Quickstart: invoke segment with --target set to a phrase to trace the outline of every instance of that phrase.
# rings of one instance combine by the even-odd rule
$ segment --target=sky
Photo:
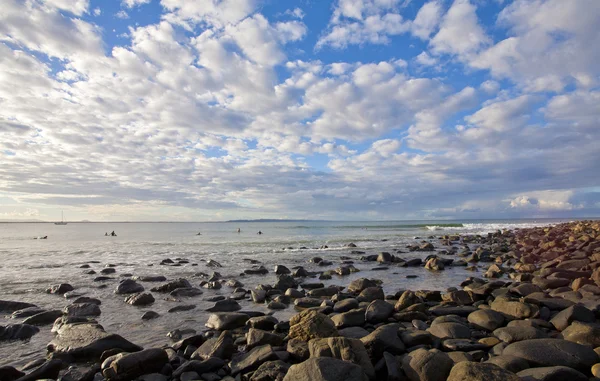
[[[0,15],[0,220],[58,220],[63,209],[67,220],[120,221],[203,221],[262,218],[365,220],[600,217],[600,0],[332,0],[3,0]]]

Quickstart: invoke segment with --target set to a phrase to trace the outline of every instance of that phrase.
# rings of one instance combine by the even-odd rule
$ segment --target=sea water
[[[382,279],[385,293],[394,293],[401,289],[423,290],[442,290],[457,285],[468,276],[481,276],[462,267],[450,267],[440,272],[429,272],[420,267],[403,268],[391,265],[388,270],[373,270],[377,263],[360,261],[361,254],[350,254],[352,250],[364,251],[366,255],[387,251],[403,258],[424,258],[433,252],[407,252],[406,246],[425,240],[433,243],[437,249],[443,249],[436,237],[446,234],[484,234],[504,229],[522,228],[559,223],[567,220],[499,221],[415,221],[347,222],[303,221],[191,223],[69,223],[61,226],[50,223],[0,223],[0,299],[29,302],[47,309],[62,309],[71,302],[61,296],[46,294],[44,290],[52,284],[71,283],[81,295],[99,298],[102,302],[99,322],[109,333],[117,333],[142,346],[161,346],[169,342],[166,333],[173,329],[191,328],[201,332],[208,315],[204,310],[214,304],[203,299],[218,295],[229,296],[233,290],[226,286],[219,290],[204,290],[204,295],[172,301],[168,296],[155,293],[156,303],[145,307],[136,307],[123,303],[124,296],[113,294],[122,274],[145,275],[165,275],[168,279],[187,278],[196,288],[203,279],[200,273],[220,272],[225,278],[237,279],[250,289],[261,283],[272,284],[277,280],[273,272],[274,265],[303,266],[309,271],[322,271],[339,267],[342,255],[351,257],[360,272],[322,282],[326,285],[348,285],[351,280],[362,277]],[[0,365],[19,364],[45,356],[45,345],[52,339],[51,326],[46,326],[30,340],[22,342],[0,342]],[[244,269],[252,267],[248,260],[257,260],[269,270],[268,275],[240,276]],[[116,266],[117,273],[110,275],[113,279],[103,282],[92,281],[108,263]],[[190,262],[179,267],[159,265],[165,258],[184,258]],[[180,304],[195,304],[195,310],[177,313],[167,313],[168,309]],[[243,309],[270,312],[265,306],[242,300]],[[285,310],[274,312],[275,317],[283,320],[298,312],[291,306]],[[147,310],[157,311],[161,316],[154,320],[144,322],[139,318]],[[317,256],[334,263],[329,267],[320,267],[308,260]],[[0,325],[19,323],[19,319],[0,316]],[[88,263],[98,274],[88,276],[80,266]],[[210,258],[220,263],[222,268],[213,269],[205,265]],[[142,282],[147,291],[158,284]],[[345,247],[352,242],[357,248]],[[114,231],[116,236],[105,236]],[[317,278],[306,281],[316,282]]]

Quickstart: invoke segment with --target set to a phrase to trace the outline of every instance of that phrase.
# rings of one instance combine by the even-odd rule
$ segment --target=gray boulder
[[[587,381],[588,377],[582,373],[574,369],[563,366],[552,366],[550,367],[541,367],[522,370],[517,373],[521,381],[566,381],[564,380],[573,381]]]
[[[205,325],[206,327],[217,330],[229,330],[242,327],[245,325],[249,318],[248,314],[233,312],[227,313],[214,313],[209,316],[208,320]]]
[[[467,362],[460,362],[455,365],[450,372],[447,381],[520,381],[519,377],[513,373],[494,364],[490,363],[483,363],[471,362],[465,361]]]
[[[132,295],[126,297],[125,301],[126,303],[131,305],[138,306],[148,305],[154,303],[155,299],[150,293],[140,293]]]
[[[108,379],[117,381],[124,380],[131,380],[148,373],[156,373],[160,372],[165,364],[169,361],[167,353],[163,349],[153,348],[129,354],[122,353],[109,357],[103,362],[101,367],[103,376]]]
[[[411,352],[403,358],[402,365],[407,377],[412,381],[442,381],[446,380],[454,364],[452,360],[447,354],[435,349],[431,350],[421,349],[416,350]]]
[[[139,293],[144,291],[144,287],[140,284],[136,282],[132,279],[125,279],[120,282],[116,288],[114,292],[116,294],[128,294]]]
[[[0,326],[0,341],[21,340],[26,340],[30,338],[39,332],[39,328],[32,325],[24,324],[12,324],[5,326]]]
[[[358,365],[345,361],[329,357],[318,357],[311,358],[299,364],[293,365],[290,367],[283,381],[367,381],[369,380],[362,368]]]
[[[510,344],[502,352],[503,355],[510,355],[523,358],[529,362],[531,366],[537,367],[558,366],[565,366],[580,370],[586,370],[599,361],[598,356],[591,347],[565,340],[546,338],[521,341]]]

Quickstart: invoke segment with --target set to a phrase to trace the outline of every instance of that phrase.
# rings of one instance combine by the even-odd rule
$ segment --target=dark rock
[[[478,310],[473,312],[469,314],[467,318],[470,323],[477,328],[492,331],[502,326],[503,326],[505,320],[503,314],[493,310],[489,309],[487,310]]]
[[[121,281],[117,287],[114,292],[116,294],[128,294],[139,293],[144,291],[144,287],[140,284],[131,279],[126,279]]]
[[[179,312],[188,311],[196,308],[196,305],[178,305],[180,306],[176,306],[169,309],[168,312],[171,313]]]
[[[145,282],[163,282],[167,280],[168,279],[164,276],[135,276],[131,278],[134,280]]]
[[[251,290],[251,294],[252,300],[256,303],[262,303],[265,301],[266,297],[267,294],[265,290]]]
[[[168,363],[168,358],[167,354],[163,349],[153,348],[129,354],[122,353],[110,357],[102,363],[102,374],[108,379],[117,381],[122,380],[132,380],[141,375],[149,373],[160,372],[164,365]]]
[[[255,347],[264,345],[268,344],[274,347],[282,346],[284,342],[284,337],[280,335],[268,332],[258,329],[251,328],[246,335],[247,348],[250,349]]]
[[[535,339],[546,338],[547,334],[540,330],[533,327],[503,327],[497,329],[493,331],[493,335],[499,339],[504,342],[511,343],[519,341]]]
[[[588,322],[595,322],[596,320],[594,313],[585,307],[581,305],[577,304],[567,308],[563,310],[554,316],[550,321],[550,322],[557,330],[562,331],[568,327],[573,321]]]
[[[25,375],[25,373],[20,371],[15,368],[11,366],[4,366],[0,367],[0,380],[7,381],[13,381]]]
[[[33,304],[29,303],[14,301],[12,301],[0,300],[0,313],[12,313],[18,310],[22,310],[28,308],[37,308],[37,306]]]
[[[144,320],[151,320],[159,317],[160,316],[157,312],[153,311],[147,311],[142,315],[141,319]]]
[[[61,283],[63,284],[54,285],[46,289],[46,293],[53,294],[58,294],[62,295],[66,293],[67,292],[75,290],[73,289],[75,288],[71,285],[66,283]]]
[[[348,291],[350,292],[359,293],[365,289],[366,288],[371,287],[375,287],[379,286],[375,282],[365,278],[361,278],[356,280],[352,281],[348,287]]]
[[[365,317],[367,322],[375,324],[385,322],[387,321],[394,311],[394,306],[391,304],[383,300],[375,300],[371,302],[367,308]]]
[[[310,355],[311,358],[320,357],[331,357],[350,362],[360,365],[369,379],[375,379],[375,371],[364,345],[360,340],[341,337],[334,337],[335,338],[312,339],[308,344]]]
[[[514,373],[517,373],[522,370],[529,368],[529,363],[525,360],[519,357],[507,355],[501,355],[490,358],[487,362],[492,363],[501,367],[502,368]]]
[[[63,309],[63,313],[68,316],[73,317],[82,317],[99,316],[101,313],[100,307],[98,305],[91,303],[74,303],[67,306]]]
[[[44,310],[36,306],[32,307],[30,307],[15,311],[11,314],[10,318],[13,319],[25,318],[31,316],[44,312]]]
[[[128,304],[136,306],[142,306],[151,304],[155,302],[155,298],[149,293],[139,293],[137,294],[131,295],[125,298],[125,302]]]
[[[356,299],[360,302],[371,302],[375,300],[383,300],[385,299],[385,295],[381,287],[369,287],[367,288],[366,288],[360,292]]]
[[[288,289],[289,288],[295,288],[299,285],[291,275],[285,274],[282,275],[278,275],[278,277],[277,282],[274,284],[273,288],[279,290],[284,291]]]
[[[274,271],[276,275],[279,275],[286,274],[290,274],[291,272],[286,266],[280,265],[276,265]]]
[[[203,291],[198,288],[192,287],[190,288],[179,288],[172,291],[171,291],[169,295],[173,297],[193,297],[198,296],[203,294]]]
[[[391,354],[398,355],[405,352],[405,346],[401,339],[398,337],[399,324],[394,323],[385,325],[379,327],[368,335],[360,339],[363,343],[372,360],[377,361],[380,359],[384,352],[390,352]]]
[[[252,268],[244,270],[245,275],[246,274],[253,275],[264,275],[268,273],[268,271],[265,267],[261,265],[262,266],[253,266]]]
[[[353,326],[360,326],[364,325],[365,321],[365,309],[355,309],[347,312],[341,313],[331,317],[331,319],[334,323],[337,328],[343,328]]]
[[[231,357],[235,349],[234,340],[230,332],[228,331],[222,331],[218,338],[209,339],[203,343],[200,347],[195,350],[191,356],[192,360],[200,359],[201,360],[206,360],[212,357],[217,357],[223,359],[227,359]]]
[[[53,359],[45,362],[40,366],[28,374],[17,379],[17,381],[32,381],[44,379],[57,379],[60,371],[62,367],[62,361],[57,359]]]
[[[58,310],[52,310],[48,311],[45,311],[29,317],[23,321],[23,324],[36,325],[43,325],[52,324],[55,320],[63,315],[62,311]]]
[[[194,360],[188,361],[184,363],[176,369],[173,373],[173,377],[180,377],[183,373],[192,371],[201,374],[207,373],[221,368],[225,365],[225,361],[216,357],[212,357],[208,359],[203,361]]]
[[[469,339],[471,336],[471,330],[464,325],[458,323],[448,322],[443,323],[432,324],[428,331],[428,332],[437,337],[441,339]]]
[[[12,324],[5,326],[0,326],[0,341],[21,340],[26,340],[30,338],[39,332],[39,328],[32,325],[24,324]]]
[[[151,291],[156,292],[168,293],[173,291],[179,288],[190,288],[193,286],[185,279],[182,278],[175,280],[153,288],[152,287]]]
[[[280,360],[274,361],[268,361],[262,364],[252,375],[248,381],[282,381],[284,378],[290,367],[290,365]]]
[[[207,309],[206,310],[206,311],[213,312],[232,312],[237,311],[241,309],[241,307],[237,301],[230,299],[224,299],[226,300],[217,301],[214,306]]]
[[[563,366],[554,366],[550,367],[546,367],[534,368],[522,370],[517,373],[521,381],[562,381],[566,380],[573,381],[586,381],[589,379],[584,374],[574,369]]]
[[[550,366],[566,366],[571,368],[584,370],[588,369],[598,361],[598,356],[591,347],[586,346],[564,340],[546,338],[548,339],[537,339],[521,341],[510,344],[503,350],[503,355],[511,355],[523,358],[529,362],[531,366],[537,367]]]
[[[246,326],[253,328],[265,330],[273,330],[275,326],[278,322],[277,318],[270,316],[260,316],[258,317],[252,317],[246,322]]]

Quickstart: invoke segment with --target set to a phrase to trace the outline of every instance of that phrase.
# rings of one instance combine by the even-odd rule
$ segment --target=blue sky
[[[600,215],[598,184],[600,99],[599,83],[600,35],[600,3],[593,0],[493,0],[335,0],[331,1],[219,0],[24,0],[8,0],[0,21],[0,149],[0,219],[54,219],[62,208],[71,219],[108,220],[218,220],[240,218],[407,219],[582,217]]]

